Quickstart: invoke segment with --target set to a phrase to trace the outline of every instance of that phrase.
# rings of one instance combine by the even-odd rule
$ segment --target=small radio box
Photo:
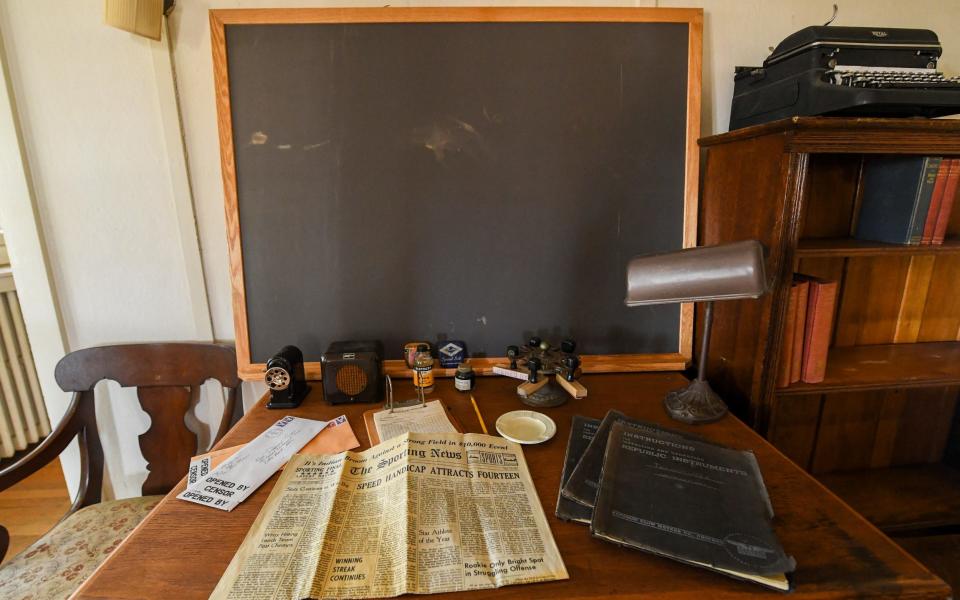
[[[330,344],[327,350],[322,357],[322,380],[325,399],[332,404],[374,402],[381,401],[383,394],[383,378],[382,373],[383,351],[382,343],[378,341],[338,341]]]

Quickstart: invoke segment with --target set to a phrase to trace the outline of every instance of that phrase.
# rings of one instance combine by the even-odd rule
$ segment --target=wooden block
[[[517,387],[517,392],[521,397],[525,398],[534,393],[542,387],[550,380],[545,376],[535,383],[526,382]]]
[[[556,377],[558,383],[568,391],[574,398],[578,399],[586,397],[588,392],[586,388],[576,380],[572,381],[568,381],[558,374]]]

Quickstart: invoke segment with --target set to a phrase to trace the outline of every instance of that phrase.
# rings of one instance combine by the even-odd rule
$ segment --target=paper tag
[[[505,376],[526,381],[530,375],[525,371],[516,370],[501,366],[494,366],[492,370],[494,374]]]
[[[199,479],[208,475],[211,467],[211,458],[208,456],[191,461],[188,473],[188,487],[196,483]]]
[[[287,416],[277,422],[225,461],[204,476],[200,474],[204,470],[202,460],[198,466],[197,481],[189,485],[177,498],[227,511],[231,511],[261,485],[316,435],[327,426],[328,422]]]

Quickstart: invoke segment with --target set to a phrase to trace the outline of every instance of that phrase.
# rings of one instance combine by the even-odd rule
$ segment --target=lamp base
[[[701,424],[713,422],[723,417],[727,412],[727,407],[721,398],[712,389],[707,381],[702,379],[695,379],[685,388],[669,392],[663,401],[666,411],[673,419],[690,424]]]

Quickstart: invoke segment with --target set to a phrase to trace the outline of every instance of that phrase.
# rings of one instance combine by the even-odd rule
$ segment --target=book
[[[928,156],[905,156],[897,155],[872,157],[865,160],[862,186],[863,192],[858,222],[855,235],[857,239],[906,245],[919,244],[923,231],[923,227],[942,157]]]
[[[779,389],[790,385],[791,381],[792,357],[796,327],[796,321],[797,295],[798,289],[795,282],[791,286],[788,298],[784,328],[784,333],[781,345],[781,351],[776,384]]]
[[[796,275],[794,284],[797,289],[797,294],[795,322],[795,331],[791,356],[792,360],[790,379],[790,383],[795,383],[801,380],[802,370],[802,360],[805,340],[804,333],[808,310],[809,282],[802,278],[797,278]]]
[[[942,157],[926,157],[926,168],[923,173],[915,209],[912,218],[912,226],[910,240],[910,245],[917,245],[921,243],[925,222],[929,211],[941,165],[943,161]]]
[[[953,159],[943,159],[940,164],[933,189],[930,203],[924,223],[921,244],[926,245],[932,244],[934,236],[935,226],[944,198],[944,193],[949,173],[953,167],[954,163]]]
[[[644,430],[655,430],[670,438],[678,440],[691,439],[702,439],[697,436],[676,431],[666,430],[652,424],[630,418],[620,411],[612,410],[607,412],[597,429],[593,439],[589,443],[561,490],[561,495],[584,506],[592,508],[596,498],[608,435],[612,424],[616,422],[625,422]]]
[[[760,584],[775,590],[788,591],[790,587],[786,574],[793,572],[796,566],[794,559],[786,554],[773,531],[772,520],[773,512],[756,458],[751,452],[740,451],[699,440],[681,439],[657,428],[640,428],[625,422],[614,422],[610,428],[591,528],[593,536],[624,546],[644,551]]]
[[[571,429],[565,453],[561,477],[561,490],[568,480],[570,475],[589,444],[593,439],[602,420],[576,415],[572,419]],[[568,498],[559,493],[556,511],[556,516],[561,519],[589,524],[593,512],[591,508]]]
[[[806,383],[817,383],[824,380],[837,298],[838,285],[836,281],[831,281],[809,276],[803,276],[809,281],[809,289],[807,307],[807,315],[804,328],[804,341],[801,380]]]
[[[960,210],[952,210],[946,217],[947,224],[945,233],[945,237],[949,235],[952,236],[956,236],[960,235]],[[956,207],[956,195],[953,200],[953,206]]]
[[[958,183],[960,183],[960,159],[950,159],[951,167],[945,185],[942,199],[934,227],[934,231],[931,244],[939,245],[943,243],[957,195],[958,189]]]

